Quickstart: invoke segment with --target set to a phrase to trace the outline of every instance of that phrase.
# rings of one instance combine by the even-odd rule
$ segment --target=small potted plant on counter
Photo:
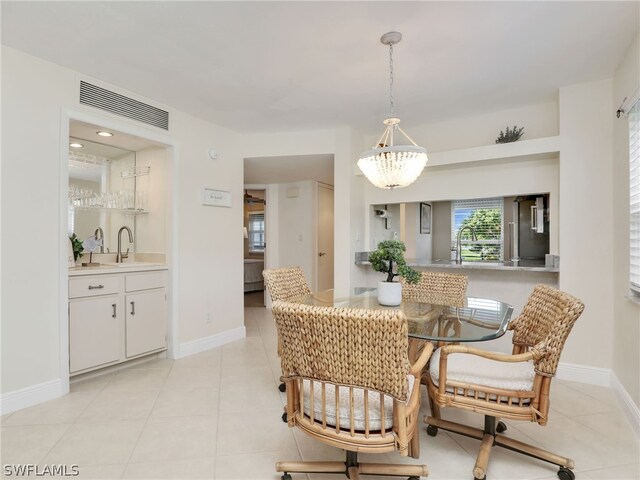
[[[70,241],[72,246],[73,253],[73,257],[74,261],[76,261],[83,256],[83,253],[84,249],[82,241],[79,240],[75,233],[68,237]]]
[[[421,273],[406,265],[404,254],[406,250],[406,246],[402,241],[394,240],[387,240],[379,243],[376,250],[369,254],[368,259],[372,267],[376,271],[388,274],[386,280],[378,282],[378,301],[381,305],[390,306],[395,306],[400,305],[402,298],[401,284],[393,281],[396,276],[403,276],[408,283],[413,284],[420,280]],[[394,273],[394,262],[397,268]]]

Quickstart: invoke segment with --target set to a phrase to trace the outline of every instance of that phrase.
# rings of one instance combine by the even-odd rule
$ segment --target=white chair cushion
[[[374,431],[381,429],[380,393],[368,390],[369,430]],[[350,408],[349,387],[339,386],[339,412],[340,428],[345,429],[350,429]],[[364,389],[354,388],[354,430],[365,431]],[[335,385],[327,383],[325,389],[326,408],[325,412],[327,425],[336,426]],[[314,380],[314,420],[322,421],[322,389],[321,382]],[[393,423],[393,398],[384,394],[384,407],[385,429],[391,427]],[[304,414],[310,417],[310,380],[303,380],[304,396]],[[407,402],[410,397],[415,380],[413,375],[407,375],[408,389]]]
[[[508,390],[523,391],[532,391],[535,374],[533,361],[521,362],[502,362],[485,358],[470,354],[454,353],[448,355],[447,366],[447,380],[463,383],[472,384]],[[429,371],[431,378],[435,385],[439,384],[440,347],[431,356]],[[507,401],[501,397],[501,401]]]

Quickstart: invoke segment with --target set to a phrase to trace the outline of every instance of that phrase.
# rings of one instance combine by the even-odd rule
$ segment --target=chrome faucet
[[[475,230],[471,225],[466,225],[461,227],[458,231],[456,245],[456,256],[455,260],[456,264],[462,264],[461,240],[462,233],[465,229],[469,229],[471,231],[472,239],[473,241],[477,241],[477,238]]]
[[[118,243],[117,247],[118,249],[116,257],[116,263],[122,263],[123,259],[128,258],[129,247],[127,248],[127,252],[123,254],[121,251],[121,234],[125,229],[128,233],[129,239],[129,243],[133,243],[133,236],[131,230],[128,226],[122,226],[118,232]]]
[[[95,230],[94,234],[94,238],[97,240],[101,240],[100,249],[100,253],[104,253],[104,235],[103,231],[100,226]]]

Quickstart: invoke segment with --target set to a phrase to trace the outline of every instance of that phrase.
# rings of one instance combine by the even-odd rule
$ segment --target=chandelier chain
[[[393,46],[401,40],[402,36],[399,32],[392,31],[384,34],[380,39],[382,44],[389,46],[389,83],[390,113],[389,117],[383,121],[386,127],[378,142],[369,150],[362,153],[358,160],[358,166],[367,179],[376,187],[387,189],[392,189],[405,187],[413,183],[421,174],[428,160],[425,148],[419,146],[399,127],[400,119],[395,117],[393,55]],[[394,134],[405,136],[405,140],[400,144],[395,145]]]
[[[394,117],[394,106],[393,83],[393,42],[389,46],[389,54],[390,62],[389,60],[390,72],[390,88],[389,86],[390,94],[390,118]]]

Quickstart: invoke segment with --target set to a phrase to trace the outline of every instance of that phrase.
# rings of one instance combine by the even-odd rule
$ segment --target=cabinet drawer
[[[164,288],[166,285],[166,271],[156,271],[150,272],[129,274],[125,275],[125,290],[128,292],[158,288]]]
[[[122,275],[103,275],[99,276],[88,276],[69,278],[69,298],[76,298],[113,294],[121,292],[122,279]]]

